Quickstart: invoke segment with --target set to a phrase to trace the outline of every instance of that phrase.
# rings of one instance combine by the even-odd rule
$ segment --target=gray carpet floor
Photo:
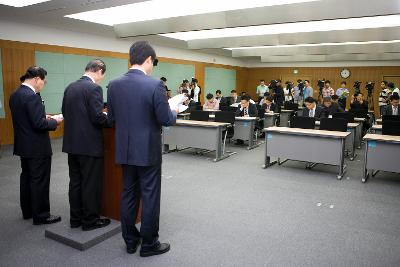
[[[138,254],[130,255],[126,253],[122,238],[119,234],[86,251],[82,252],[45,238],[44,233],[45,226],[33,226],[31,221],[23,221],[19,206],[19,181],[20,165],[19,158],[12,156],[11,147],[1,147],[0,171],[0,266],[381,266],[400,266],[400,175],[382,172],[364,184],[360,182],[362,171],[362,150],[358,150],[359,157],[352,162],[346,161],[348,168],[347,173],[341,182],[336,179],[337,167],[318,165],[312,170],[305,170],[305,163],[290,161],[281,166],[262,169],[264,150],[264,145],[250,151],[230,144],[229,149],[238,153],[222,161],[215,163],[208,159],[213,154],[202,156],[196,155],[190,150],[164,155],[160,231],[160,240],[171,242],[171,251],[163,255],[141,259]],[[69,209],[67,196],[68,178],[66,155],[61,152],[61,140],[53,140],[53,158],[51,184],[51,212],[62,216],[64,220],[68,220]]]

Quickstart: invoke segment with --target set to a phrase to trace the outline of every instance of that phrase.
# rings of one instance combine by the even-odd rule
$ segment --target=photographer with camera
[[[300,79],[297,80],[297,84],[293,89],[293,95],[294,103],[298,103],[301,107],[303,104],[304,94],[303,89],[304,91],[304,84],[302,80]]]
[[[380,85],[381,89],[380,93],[379,94],[379,103],[380,115],[382,116],[383,113],[388,103],[388,99],[390,92],[390,91],[387,87],[388,82],[386,81],[382,81]]]
[[[400,95],[400,93],[399,88],[396,88],[395,84],[393,82],[389,82],[388,85],[387,84],[389,90],[390,90],[392,96],[395,92],[396,93]]]

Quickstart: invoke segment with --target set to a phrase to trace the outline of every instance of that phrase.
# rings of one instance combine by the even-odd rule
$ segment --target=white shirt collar
[[[147,75],[144,69],[140,67],[131,66],[133,67],[129,68],[133,70],[138,70],[142,71],[145,75]]]
[[[86,74],[82,75],[91,79],[94,84],[95,82],[95,80],[90,76]]]
[[[28,87],[32,90],[33,90],[34,93],[36,94],[36,93],[35,89],[29,84],[27,83],[23,83],[21,84]]]

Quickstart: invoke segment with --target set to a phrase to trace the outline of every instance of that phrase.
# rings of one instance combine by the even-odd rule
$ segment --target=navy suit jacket
[[[41,96],[25,85],[21,85],[10,97],[9,103],[12,115],[14,134],[14,155],[27,158],[38,158],[50,156],[52,155],[52,151],[48,131],[55,130],[57,127],[57,121],[53,119],[46,119],[45,107],[42,102]]]
[[[323,117],[323,108],[318,105],[317,104],[314,116],[314,118],[319,118]],[[305,117],[309,117],[309,114],[310,110],[308,108],[304,108],[303,111],[303,116]]]
[[[256,117],[258,116],[258,112],[257,108],[255,104],[249,103],[248,111],[249,115],[249,117]],[[239,117],[243,117],[244,115],[244,109],[242,110],[240,110],[241,106],[239,105],[236,111],[235,116]]]
[[[93,82],[89,77],[84,76],[69,85],[65,90],[62,105],[62,111],[64,118],[64,129],[63,146],[62,151],[70,154],[91,156],[95,157],[99,157],[103,156],[103,132],[102,128],[107,124],[107,117],[103,112],[103,107],[104,105],[102,88]]]
[[[141,70],[131,69],[125,74],[111,81],[108,86],[107,102],[108,106],[108,115],[110,122],[115,123],[115,145],[116,163],[121,164],[140,166],[153,166],[161,163],[162,158],[161,147],[161,134],[162,126],[170,126],[176,123],[176,111],[171,111],[168,103],[165,89],[161,81],[152,78],[144,74]]]

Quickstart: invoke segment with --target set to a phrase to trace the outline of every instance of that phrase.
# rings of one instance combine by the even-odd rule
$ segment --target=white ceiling
[[[376,28],[327,31],[301,32],[278,34],[270,34],[215,38],[184,41],[158,35],[186,31],[242,27],[247,26],[266,25],[312,21],[329,20],[353,18],[394,15],[400,14],[400,0],[369,1],[361,0],[326,0],[277,6],[246,9],[161,19],[151,21],[137,22],[108,26],[64,17],[64,16],[81,12],[140,2],[140,0],[71,0],[67,1],[54,0],[28,7],[16,8],[0,5],[0,19],[48,26],[73,31],[94,33],[105,36],[135,39],[149,39],[153,44],[199,51],[207,53],[229,56],[254,62],[255,57],[260,62],[272,63],[321,62],[331,62],[344,61],[348,62],[367,61],[391,61],[400,60],[400,43],[391,42],[381,43],[355,44],[346,42],[359,42],[400,40],[400,29],[398,25],[386,27],[374,26]],[[227,50],[223,48],[254,47],[250,49],[239,49]],[[305,46],[295,46],[301,44],[322,44],[323,45]],[[162,13],[164,10],[153,10],[148,12]],[[342,45],[334,45],[325,43],[347,43]],[[259,46],[272,46],[267,48]]]

